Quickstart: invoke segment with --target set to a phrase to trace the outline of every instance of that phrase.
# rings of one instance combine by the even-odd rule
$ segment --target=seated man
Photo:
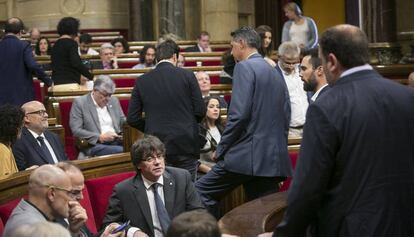
[[[92,92],[83,96],[76,98],[73,103],[70,114],[70,119],[69,124],[74,136],[78,138],[87,140],[90,146],[81,152],[88,156],[98,156],[123,152],[121,131],[122,125],[125,121],[125,116],[122,110],[118,99],[111,96],[115,91],[115,84],[109,76],[101,75],[95,80]]]
[[[28,187],[28,200],[22,199],[14,209],[6,224],[3,235],[6,237],[13,236],[13,232],[21,225],[30,225],[45,221],[56,222],[60,224],[66,222],[65,227],[70,231],[72,236],[88,236],[80,230],[87,219],[86,212],[74,199],[74,195],[70,178],[64,171],[57,167],[52,165],[44,165],[34,170],[30,176]],[[108,234],[119,225],[113,222],[103,233],[100,237],[109,237],[122,236],[123,232],[112,235]]]
[[[92,42],[92,36],[86,33],[83,34],[79,36],[79,55],[98,55],[99,53],[95,50],[90,47]]]
[[[177,63],[177,67],[183,68],[185,65],[185,57],[180,53],[178,57]]]
[[[185,51],[186,52],[212,52],[212,49],[210,48],[209,41],[209,33],[206,31],[201,31],[198,37],[197,38],[198,42],[196,46],[186,48]]]
[[[114,53],[114,47],[109,43],[105,43],[101,45],[99,54],[101,60],[99,61],[91,61],[91,65],[92,69],[118,69],[117,59]]]
[[[131,160],[137,172],[136,176],[117,184],[114,188],[113,193],[110,199],[106,215],[103,220],[103,227],[112,222],[120,223],[130,219],[130,226],[127,227],[127,236],[158,236],[164,236],[169,226],[170,220],[181,213],[195,209],[201,209],[203,206],[194,188],[189,171],[181,169],[170,167],[165,168],[165,148],[163,143],[155,136],[149,135],[134,143],[131,148]]]
[[[151,45],[145,45],[140,53],[140,58],[139,56],[140,62],[140,63],[132,67],[134,68],[131,69],[137,69],[150,68],[155,66],[155,55],[156,51],[155,46]]]
[[[64,147],[57,134],[54,133],[47,130],[48,126],[48,115],[43,104],[37,101],[31,101],[23,104],[22,108],[25,113],[24,121],[24,125],[20,139],[17,140],[13,147],[13,154],[15,158],[17,166],[19,170],[24,170],[33,166],[39,166],[45,164],[54,164],[60,161],[67,160],[67,157],[64,151]]]
[[[200,71],[196,73],[196,77],[198,81],[198,82],[202,95],[203,98],[207,96],[210,96],[211,84],[210,78],[208,74],[207,73],[203,71]],[[220,105],[221,108],[227,108],[227,103],[224,99],[222,95],[221,94],[218,98]]]

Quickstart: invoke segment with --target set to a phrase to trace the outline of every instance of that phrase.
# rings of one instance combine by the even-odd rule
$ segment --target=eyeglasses
[[[72,198],[73,198],[79,195],[81,191],[79,190],[72,190],[57,186],[53,185],[45,185],[43,186],[50,189],[54,189],[66,192],[66,194],[70,196]]]
[[[37,114],[41,116],[43,116],[47,115],[47,114],[46,110],[36,110],[38,111],[30,112],[26,113],[26,115],[33,114]]]
[[[157,154],[154,156],[155,155],[148,156],[142,159],[142,160],[150,163],[155,161],[155,159],[157,159],[161,161],[162,160],[164,160],[164,155],[162,154]]]
[[[100,91],[97,91],[104,97],[111,97],[112,95],[112,93],[108,93]]]

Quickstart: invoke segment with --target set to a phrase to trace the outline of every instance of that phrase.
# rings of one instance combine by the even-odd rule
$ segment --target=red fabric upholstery
[[[0,218],[0,237],[2,237],[3,236],[4,226],[3,222]]]
[[[44,101],[42,90],[43,88],[41,86],[41,81],[39,80],[33,80],[34,87],[35,93],[35,100],[39,101],[43,103]]]
[[[128,113],[129,99],[130,98],[121,98],[120,100],[119,98],[120,104],[125,115],[126,117]]]
[[[230,104],[231,99],[231,95],[224,95],[224,98],[228,105],[229,104]]]
[[[196,63],[196,61],[185,61],[184,66],[187,67],[193,67],[197,66]]]
[[[218,66],[222,65],[221,60],[205,60],[207,61],[202,61],[202,66]]]
[[[215,52],[224,52],[230,49],[229,47],[224,47],[220,48],[218,47],[216,48],[212,48],[212,51]]]
[[[75,147],[75,140],[73,136],[70,128],[69,123],[70,112],[72,104],[72,101],[61,101],[60,103],[59,101],[60,112],[61,122],[63,127],[65,131],[65,151],[71,161],[77,159],[78,153],[79,153]]]
[[[134,87],[136,79],[136,78],[127,77],[125,78],[114,78],[113,80],[117,88],[132,87]]]
[[[210,78],[211,84],[220,84],[220,75],[210,75]]]
[[[22,198],[26,198],[27,196],[26,194],[24,197],[15,199],[6,203],[2,205],[0,205],[0,217],[3,223],[5,224],[10,216],[13,210],[21,200]]]
[[[126,179],[135,175],[135,172],[127,172],[93,179],[91,179],[86,181],[85,184],[88,190],[91,203],[94,214],[96,226],[99,227],[102,223],[108,204],[109,199],[112,193],[112,188],[118,183]]]
[[[89,194],[87,188],[84,188],[83,191],[83,198],[80,202],[81,206],[86,210],[88,218],[86,225],[91,233],[96,233],[97,231],[94,214],[92,208],[91,202],[90,201]]]
[[[118,67],[121,68],[131,68],[137,64],[139,63],[138,59],[137,61],[118,61]]]
[[[289,152],[290,159],[292,164],[292,168],[295,169],[297,160],[299,153],[298,151],[291,151],[293,152]],[[289,188],[290,184],[292,180],[292,179],[290,176],[283,184],[281,188],[280,187],[280,191],[287,191]]]

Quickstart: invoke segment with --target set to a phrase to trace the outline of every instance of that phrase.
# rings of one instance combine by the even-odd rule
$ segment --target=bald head
[[[24,30],[24,25],[20,18],[14,17],[13,17],[8,19],[5,25],[5,29],[4,30],[7,35],[9,33],[14,34],[20,34],[21,31]]]
[[[410,74],[408,78],[408,86],[413,87],[414,89],[414,72],[410,73]]]
[[[30,32],[31,43],[35,44],[39,38],[40,38],[41,34],[40,30],[37,28],[32,28]]]
[[[70,180],[67,174],[61,169],[53,165],[48,164],[40,166],[33,171],[29,178],[29,196],[32,195],[38,196],[40,194],[44,193],[44,191],[38,191],[43,187],[52,185],[53,186],[59,186],[63,185],[70,189],[71,189],[71,185]]]
[[[26,115],[24,120],[25,124],[25,127],[40,135],[48,128],[48,115],[44,106],[41,102],[35,101],[31,101],[22,105],[21,109],[22,108]]]
[[[344,69],[348,69],[354,67],[363,65],[369,63],[369,56],[368,41],[366,36],[364,32],[359,28],[351,25],[344,24],[332,27],[323,33],[320,42],[320,48],[321,56],[326,60],[329,54],[334,55]]]

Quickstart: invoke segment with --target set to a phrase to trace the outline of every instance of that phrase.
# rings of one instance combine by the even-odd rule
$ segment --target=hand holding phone
[[[112,229],[111,234],[113,234],[117,233],[121,231],[124,231],[129,224],[130,222],[129,220],[119,226],[113,230]]]

